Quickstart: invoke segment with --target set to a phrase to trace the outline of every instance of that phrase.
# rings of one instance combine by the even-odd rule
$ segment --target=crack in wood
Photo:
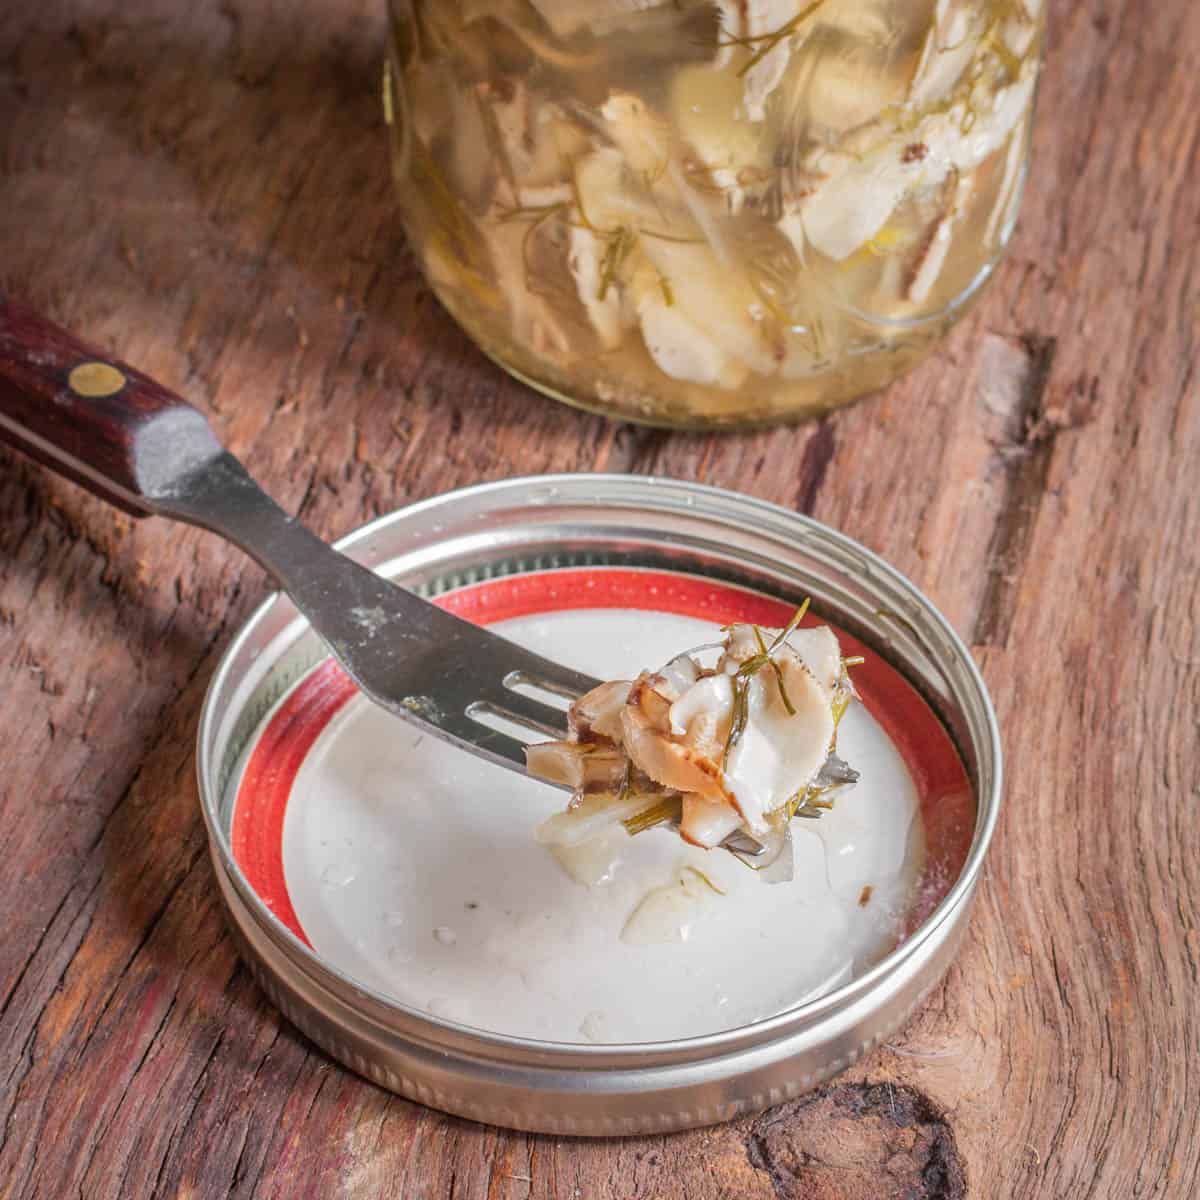
[[[248,1120],[242,1132],[242,1139],[234,1165],[230,1185],[230,1193],[234,1192],[243,1180],[244,1166],[247,1150],[251,1147],[250,1130],[250,1122]],[[260,1057],[246,1089],[246,1093],[252,1092],[256,1086],[262,1071],[270,1058],[282,1032],[282,1025],[278,1025],[270,1044]],[[235,974],[243,972],[244,968],[239,959]]]
[[[597,468],[606,472],[638,474],[649,473],[650,466],[670,435],[663,429],[626,423],[616,426],[606,451],[602,456]]]
[[[74,888],[68,888],[47,920],[44,928],[26,957],[11,987],[0,1005],[0,1027],[2,1027],[4,1019],[11,1004],[14,1000],[29,969],[36,959],[47,938],[53,930],[59,916],[73,892]]]
[[[189,1096],[190,1101],[185,1112],[176,1118],[169,1138],[162,1151],[151,1192],[152,1198],[161,1195],[165,1172],[175,1156],[180,1140],[187,1132],[205,1089],[209,1073],[229,1031],[229,1026],[220,1028],[199,1070]],[[122,1185],[128,1177],[128,1163],[122,1177]]]
[[[1054,441],[1059,429],[1066,426],[1053,410],[1048,410],[1044,401],[1057,346],[1057,339],[1028,333],[1020,339],[1027,361],[1016,410],[1012,444],[999,449],[1001,468],[1007,475],[1004,504],[993,530],[986,556],[986,580],[976,615],[972,637],[974,645],[1006,645],[1011,629],[1016,588],[1028,553],[1049,470]]]
[[[750,1164],[768,1175],[778,1200],[966,1200],[967,1190],[965,1173],[954,1134],[945,1114],[926,1094],[911,1086],[887,1081],[878,1083],[860,1082],[828,1085],[793,1102],[764,1113],[752,1123],[746,1144]]]
[[[105,1143],[105,1137],[116,1121],[124,1103],[155,1045],[176,1007],[178,1000],[178,995],[171,995],[165,1010],[128,1077],[115,1103],[111,1107],[107,1119],[92,1139],[90,1149],[82,1169],[78,1174],[80,1189],[83,1193],[89,1172],[98,1153]],[[118,1190],[117,1194],[121,1194],[121,1185],[130,1162],[126,1156],[121,1178],[117,1182]]]
[[[5,1086],[9,1107],[4,1119],[4,1127],[0,1137],[0,1155],[11,1142],[12,1123],[20,1105],[21,1092],[26,1080],[34,1066],[33,1049],[40,1037],[42,1022],[48,1006],[43,1002],[32,1022],[17,1059],[17,1064],[8,1075]],[[68,924],[65,936],[69,936],[75,924],[86,911],[102,880],[102,876],[98,872]],[[89,918],[55,980],[51,995],[60,988],[91,925]],[[65,899],[69,899],[74,893],[74,887],[67,891]],[[23,1065],[24,1069],[16,1079],[18,1068]]]
[[[802,453],[798,471],[799,482],[796,494],[795,508],[806,515],[812,515],[822,485],[828,468],[833,459],[836,449],[836,441],[832,424],[827,416],[823,416],[816,423]]]

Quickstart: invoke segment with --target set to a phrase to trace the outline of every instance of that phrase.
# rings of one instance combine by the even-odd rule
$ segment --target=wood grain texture
[[[0,290],[9,290],[185,395],[285,505],[327,536],[446,487],[525,471],[613,469],[699,478],[812,512],[883,553],[932,595],[972,644],[996,699],[1010,761],[1007,806],[963,952],[947,980],[903,1035],[814,1098],[713,1131],[604,1143],[512,1135],[451,1119],[391,1096],[335,1067],[273,1012],[238,963],[218,909],[194,792],[192,738],[206,681],[234,627],[266,589],[261,573],[234,550],[199,532],[124,517],[12,453],[0,452],[0,1067],[0,1195],[7,1197],[422,1197],[426,1200],[893,1197],[1192,1197],[1200,1186],[1200,758],[1196,712],[1200,710],[1200,284],[1196,248],[1200,225],[1200,9],[1184,0],[1055,2],[1035,145],[1036,163],[1015,247],[981,306],[925,367],[884,394],[808,427],[737,437],[680,436],[613,425],[557,407],[498,375],[453,327],[419,282],[393,211],[377,98],[383,20],[377,0],[223,0],[222,4],[45,0],[0,7]]]

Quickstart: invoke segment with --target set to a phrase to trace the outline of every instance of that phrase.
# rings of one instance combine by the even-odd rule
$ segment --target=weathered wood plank
[[[1195,831],[1200,693],[1200,552],[1197,235],[1200,230],[1200,12],[1183,0],[1136,6],[1100,0],[1055,4],[1032,179],[1015,248],[980,307],[921,370],[883,395],[809,427],[717,439],[612,426],[549,404],[500,376],[447,320],[419,282],[393,211],[376,98],[383,15],[375,2],[204,5],[48,0],[0,10],[0,282],[190,396],[284,504],[329,536],[404,502],[471,481],[546,470],[632,470],[702,479],[815,513],[884,553],[934,596],[975,648],[996,697],[1011,763],[1007,810],[960,963],[905,1034],[815,1099],[716,1130],[606,1144],[531,1137],[470,1126],[392,1097],[334,1067],[273,1012],[237,961],[216,907],[191,778],[191,741],[205,682],[229,633],[265,589],[260,571],[207,535],[125,518],[0,451],[0,915],[0,1195],[18,1197],[383,1195],[470,1198],[958,1196],[986,1197],[1191,1196],[1199,1173],[1200,843]]]

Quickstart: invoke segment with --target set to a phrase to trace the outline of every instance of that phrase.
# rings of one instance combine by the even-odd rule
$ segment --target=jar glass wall
[[[689,426],[770,422],[814,414],[884,385],[917,361],[962,313],[989,275],[1012,231],[1025,171],[1042,40],[1042,0],[394,0],[385,105],[401,201],[411,242],[435,294],[488,355],[514,374],[557,398],[628,419]]]

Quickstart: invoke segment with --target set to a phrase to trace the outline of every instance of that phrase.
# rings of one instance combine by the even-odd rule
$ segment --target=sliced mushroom
[[[611,681],[599,685],[574,702],[568,712],[568,726],[574,739],[587,741],[599,736],[619,741],[622,735],[621,712],[627,700],[632,684],[627,681]]]
[[[767,828],[767,815],[786,804],[791,797],[811,781],[826,758],[835,730],[830,695],[794,651],[785,646],[775,653],[783,681],[768,667],[751,676],[746,690],[747,717],[740,736],[724,761],[723,786],[751,834],[762,834]]]
[[[904,89],[897,72],[878,69],[876,57],[860,44],[853,44],[850,50],[823,42],[798,60],[798,69],[803,71],[793,91],[791,78],[787,82],[790,108],[780,140],[794,136],[788,125],[799,127],[795,133],[807,133],[823,142],[832,142],[878,118],[889,106],[904,102]]]
[[[643,772],[662,787],[686,793],[694,793],[719,802],[726,796],[721,780],[721,766],[709,747],[698,747],[671,737],[669,715],[670,703],[652,687],[652,676],[644,673],[634,684],[622,715],[624,744],[631,761]]]
[[[771,148],[762,126],[749,123],[739,118],[737,111],[742,91],[742,82],[732,70],[694,64],[677,71],[671,83],[671,109],[675,129],[687,144],[704,174],[704,189],[719,191],[723,205],[733,214],[741,210],[748,192],[761,193],[771,176]]]
[[[717,846],[729,835],[740,827],[742,819],[738,811],[728,804],[713,802],[697,795],[685,795],[682,800],[682,815],[679,833],[684,840],[702,848],[709,849]]]
[[[759,123],[768,117],[768,104],[786,77],[790,65],[807,47],[813,35],[820,29],[839,36],[846,45],[885,47],[893,37],[886,6],[865,3],[861,0],[827,0],[814,4],[812,0],[738,0],[738,36],[749,51],[749,60],[742,62],[743,96],[737,114],[742,120]],[[867,77],[860,72],[863,87],[869,90],[882,71]]]
[[[857,157],[833,151],[817,156],[817,166],[828,175],[827,181],[800,202],[800,209],[806,241],[831,259],[841,261],[867,243],[878,233],[908,190],[939,185],[953,168],[962,173],[972,170],[1002,145],[1026,111],[1032,98],[1036,72],[1028,63],[1015,83],[993,95],[986,87],[974,89],[966,101],[922,118],[912,131],[898,131],[875,149]]]
[[[616,279],[605,278],[603,262],[606,250],[603,241],[587,227],[572,223],[568,237],[567,266],[574,280],[579,298],[603,348],[610,350],[620,345],[625,331],[632,325]]]
[[[937,0],[933,21],[925,39],[909,90],[908,101],[914,110],[924,109],[948,96],[958,84],[979,48],[979,36],[983,29],[983,14],[967,0]]]
[[[787,643],[799,656],[823,688],[832,692],[842,674],[841,650],[836,636],[828,625],[794,630],[788,636]]]
[[[569,182],[563,179],[564,164],[587,152],[590,142],[585,132],[555,104],[537,100],[523,80],[505,79],[502,84],[479,83],[469,92],[491,152],[485,158],[498,164],[505,192],[503,198],[508,207],[535,207],[571,201]],[[455,155],[460,158],[473,152],[470,147],[455,147]],[[474,122],[468,121],[461,127],[470,128]]]
[[[605,130],[621,153],[626,163],[635,171],[649,177],[660,175],[669,153],[669,130],[662,120],[650,111],[641,97],[625,92],[613,92],[601,107],[600,112],[605,124]]]
[[[841,656],[837,637],[828,626],[792,629],[784,644],[796,653],[824,688],[832,690],[841,676]],[[717,668],[724,672],[732,672],[751,659],[761,654],[763,643],[769,648],[774,648],[782,630],[738,623],[729,630],[726,647]]]
[[[701,678],[701,668],[695,659],[688,652],[674,657],[655,674],[654,685],[658,692],[673,702],[677,700]]]
[[[641,242],[643,253],[669,286],[674,308],[716,349],[726,357],[764,375],[774,374],[782,357],[782,347],[773,341],[765,307],[736,261],[723,265],[709,245],[675,241],[643,235]]]
[[[529,772],[536,777],[584,793],[619,790],[623,783],[627,772],[627,757],[618,745],[569,741],[552,741],[528,746],[526,753],[526,762]]]
[[[559,317],[546,299],[530,290],[528,286],[528,265],[526,259],[526,226],[518,221],[500,224],[492,223],[484,228],[484,237],[491,251],[494,278],[507,303],[514,337],[537,352],[565,354],[570,351],[570,339]]]
[[[802,44],[820,18],[820,7],[811,5],[811,0],[742,0],[743,20],[743,37],[750,41],[751,57],[747,65],[742,68],[743,93],[738,115],[748,122],[760,122],[765,119],[767,102],[785,74],[795,46]],[[768,39],[778,35],[778,40],[771,44]],[[810,16],[801,18],[806,9],[810,10]]]
[[[956,176],[947,210],[931,231],[919,255],[906,290],[906,299],[915,304],[924,303],[930,296],[948,257],[955,227],[958,222],[974,188],[974,174],[963,175]]]
[[[719,758],[728,739],[733,703],[732,681],[728,675],[718,673],[697,679],[672,703],[668,713],[670,735],[694,747],[709,757]]]
[[[573,176],[580,221],[596,234],[610,235],[623,227],[630,227],[650,215],[653,209],[642,201],[627,173],[624,159],[619,149],[602,145],[575,163]]]
[[[749,374],[749,368],[724,350],[676,302],[675,285],[666,282],[664,277],[652,269],[639,272],[633,282],[633,296],[642,337],[647,351],[658,368],[670,378],[732,390],[742,386]]]

